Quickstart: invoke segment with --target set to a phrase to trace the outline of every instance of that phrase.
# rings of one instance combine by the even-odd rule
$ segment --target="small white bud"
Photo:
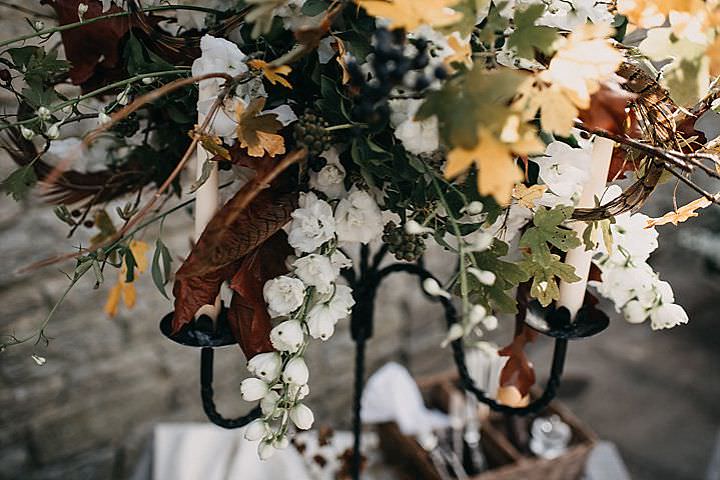
[[[31,140],[35,135],[35,132],[31,129],[24,127],[26,126],[21,126],[21,133],[23,137],[27,140]]]
[[[491,331],[495,330],[498,326],[498,318],[492,315],[489,315],[482,320],[483,326],[484,326],[486,330]]]
[[[146,85],[150,85],[151,84],[155,81],[155,77],[146,77],[142,79],[142,83]]]
[[[37,31],[43,30],[45,27],[45,25],[43,21],[38,20],[33,23],[34,29]]]
[[[469,313],[469,322],[472,327],[478,324],[486,317],[487,313],[486,309],[481,305],[474,305],[471,309]]]
[[[116,99],[117,103],[124,106],[128,104],[129,102],[129,88],[125,88],[121,93],[117,95]]]
[[[77,9],[78,17],[80,22],[83,22],[85,13],[88,11],[88,5],[84,3],[79,3]]]
[[[274,411],[280,398],[279,394],[276,392],[271,390],[263,397],[260,403],[261,408],[263,415],[271,415]]]
[[[46,121],[51,118],[51,113],[49,109],[44,106],[40,106],[36,112],[36,113],[40,120],[45,121]]]
[[[413,220],[406,221],[405,228],[406,233],[413,235],[421,235],[429,233],[433,233],[433,229],[426,227],[424,227],[417,222]]]
[[[303,385],[307,383],[309,378],[309,370],[304,360],[300,357],[297,357],[290,360],[285,367],[283,374],[283,380],[287,383],[298,385]]]
[[[492,245],[494,241],[494,237],[488,233],[484,232],[478,232],[474,237],[472,241],[467,245],[467,249],[472,252],[481,252],[489,249]]]
[[[300,402],[290,410],[290,417],[293,422],[299,429],[303,430],[307,430],[311,428],[314,421],[314,417],[313,413],[310,408]]]
[[[39,356],[33,353],[32,358],[38,366],[43,366],[46,362],[47,361],[45,357]]]
[[[278,438],[273,441],[273,447],[276,449],[281,450],[286,449],[289,445],[289,440],[286,435]]]
[[[267,353],[261,353],[256,355],[248,362],[247,367],[252,374],[265,381],[273,381],[278,377],[282,368],[282,360],[280,356],[277,352],[269,352]]]
[[[302,385],[290,384],[289,389],[290,395],[298,400],[304,399],[309,393],[309,386],[306,384]]]
[[[241,382],[240,390],[242,398],[247,401],[256,401],[265,397],[268,393],[269,388],[267,383],[257,378],[247,378]]]
[[[275,452],[275,448],[272,444],[272,442],[263,440],[259,443],[258,448],[258,455],[261,460],[266,460],[273,456]]]
[[[110,123],[111,123],[112,119],[111,116],[106,113],[102,111],[100,112],[99,112],[97,121],[99,126],[104,126]]]
[[[264,420],[260,419],[256,419],[248,424],[245,429],[244,438],[249,441],[256,441],[261,439],[268,433],[269,429],[267,424]]]
[[[496,276],[493,272],[489,271],[481,270],[474,267],[470,267],[467,271],[473,275],[482,284],[490,286],[494,284],[496,280]]]
[[[440,296],[449,299],[452,297],[447,291],[443,290],[435,279],[431,278],[428,278],[423,281],[423,288],[428,295],[435,296]]]
[[[477,215],[483,212],[484,208],[483,202],[478,201],[473,201],[461,209],[461,213],[465,213],[469,215]]]
[[[54,140],[60,137],[60,132],[59,128],[62,123],[63,122],[60,122],[53,124],[47,129],[45,133],[47,137],[51,140]]]
[[[446,337],[441,344],[442,347],[446,347],[450,343],[461,338],[464,334],[464,330],[461,324],[455,323],[450,328]]]

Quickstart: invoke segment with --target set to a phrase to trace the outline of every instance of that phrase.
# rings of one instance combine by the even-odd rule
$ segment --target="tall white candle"
[[[219,191],[219,175],[217,165],[213,165],[211,173],[203,185],[196,190],[195,214],[194,223],[194,236],[196,243],[199,238],[218,209]],[[215,324],[220,311],[220,297],[218,296],[213,306],[209,304],[203,306],[195,313],[195,319],[204,314],[209,316]],[[206,161],[209,157],[209,153],[199,144],[197,148],[196,157],[196,179],[199,179],[202,175],[203,168]],[[200,88],[199,97],[199,103],[210,98],[207,88]],[[205,121],[205,115],[199,113],[197,124],[200,125]]]
[[[593,251],[586,251],[584,243],[578,247],[567,252],[565,263],[574,266],[576,274],[580,277],[579,281],[571,283],[560,281],[560,298],[557,306],[567,307],[571,314],[571,319],[575,316],[583,304],[592,259]],[[605,189],[611,162],[614,145],[614,141],[600,137],[596,137],[593,146],[589,181],[584,185],[581,197],[578,204],[578,208],[590,208],[595,207],[595,197],[601,197]],[[581,239],[586,226],[585,222],[574,222],[572,227]],[[598,235],[596,230],[593,235]]]

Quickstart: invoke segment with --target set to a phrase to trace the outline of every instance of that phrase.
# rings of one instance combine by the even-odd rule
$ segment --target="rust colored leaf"
[[[173,333],[176,333],[186,325],[192,321],[199,308],[207,304],[214,304],[223,282],[230,279],[237,270],[240,262],[235,262],[227,265],[223,268],[214,270],[198,276],[191,276],[176,280],[173,287],[174,303],[175,308],[172,326]]]
[[[284,260],[293,252],[287,241],[287,235],[281,230],[243,259],[237,272],[232,279],[230,286],[234,292],[228,316],[230,326],[247,359],[251,358],[257,354],[274,350],[269,339],[269,334],[272,327],[270,317],[268,313],[262,291],[265,282],[287,272]]]
[[[122,77],[124,70],[121,53],[121,41],[130,28],[131,21],[129,17],[122,16],[109,19],[102,20],[80,27],[67,30],[61,33],[67,59],[72,65],[70,76],[73,83],[82,86],[83,90],[87,91]],[[98,0],[42,0],[41,3],[49,5],[55,10],[60,26],[78,22],[78,5],[83,2],[89,7],[84,16],[85,21],[102,15],[102,2]],[[114,5],[106,13],[116,13],[124,10]]]
[[[525,325],[518,335],[517,334],[509,345],[498,351],[498,355],[510,357],[501,372],[500,381],[500,387],[516,387],[523,397],[529,393],[530,389],[535,384],[535,374],[532,364],[528,359],[524,351],[526,344],[532,342],[537,334]]]
[[[588,128],[602,130],[617,134],[624,134],[628,126],[628,113],[627,108],[630,101],[637,97],[637,95],[615,87],[611,87],[604,85],[596,93],[591,96],[591,103],[589,109],[580,111],[579,117]]]

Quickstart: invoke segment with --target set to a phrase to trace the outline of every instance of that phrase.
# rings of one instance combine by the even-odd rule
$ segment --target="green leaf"
[[[512,314],[517,312],[516,300],[511,296],[511,291],[521,283],[527,281],[531,276],[518,264],[500,259],[508,254],[509,248],[506,243],[496,239],[490,249],[474,254],[476,264],[480,269],[493,272],[496,276],[496,282],[492,285],[481,284],[474,276],[469,276],[471,292],[471,300],[481,304],[499,313],[505,313]]]
[[[538,263],[528,256],[518,265],[529,273],[533,280],[530,293],[532,297],[537,298],[540,303],[544,306],[548,305],[554,300],[558,300],[560,292],[557,277],[569,283],[577,282],[581,279],[576,274],[573,266],[560,261],[559,255],[550,254],[544,258],[542,263]]]
[[[552,47],[558,36],[557,30],[551,27],[535,25],[535,22],[542,16],[545,11],[545,6],[542,4],[534,4],[525,9],[519,9],[515,11],[514,17],[515,29],[508,39],[508,46],[516,52],[517,56],[529,59],[534,59],[536,50],[548,54],[552,52]]]
[[[311,16],[315,16],[320,14],[324,12],[328,9],[329,3],[325,0],[308,0],[302,5],[301,11],[304,15]]]
[[[169,250],[159,237],[156,242],[156,246],[152,262],[151,269],[152,278],[154,283],[157,288],[165,298],[169,299],[165,288],[170,279],[172,258]]]
[[[26,165],[16,170],[3,180],[2,187],[6,194],[12,196],[14,200],[18,201],[24,198],[30,189],[35,185],[38,180],[32,165]]]
[[[189,188],[188,192],[193,193],[197,191],[208,179],[213,171],[213,169],[216,164],[213,160],[207,159],[203,164],[200,178],[197,179]]]
[[[130,283],[134,281],[134,271],[137,264],[136,260],[133,254],[131,249],[126,247],[124,250],[124,256],[125,264],[127,268],[126,279],[126,283]]]

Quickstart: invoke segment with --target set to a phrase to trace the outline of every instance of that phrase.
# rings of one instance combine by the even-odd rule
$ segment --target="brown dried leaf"
[[[514,337],[513,341],[509,345],[498,351],[498,355],[510,357],[501,372],[500,383],[500,387],[515,387],[523,397],[529,394],[531,388],[535,382],[535,374],[532,364],[528,359],[524,351],[526,344],[532,342],[537,334],[524,324],[522,331]]]
[[[74,84],[81,85],[84,91],[88,91],[122,77],[124,72],[124,67],[121,54],[121,41],[130,29],[131,22],[130,18],[122,16],[103,20],[61,32],[62,39],[67,59],[72,65],[70,76]],[[83,17],[88,20],[102,15],[102,2],[98,0],[42,0],[42,4],[50,5],[55,11],[60,25],[64,25],[78,22],[78,5],[83,2],[89,8]],[[121,8],[114,5],[104,14],[122,12]]]
[[[269,334],[272,327],[270,317],[268,313],[262,291],[265,282],[288,272],[284,260],[293,252],[287,241],[287,235],[281,230],[243,259],[237,272],[232,279],[230,286],[234,292],[228,316],[230,326],[247,359],[251,358],[257,354],[274,350],[269,339]]]
[[[275,133],[283,128],[282,124],[274,113],[261,113],[265,105],[266,99],[262,96],[251,101],[246,109],[241,101],[237,103],[236,114],[238,123],[237,132],[241,147],[246,148],[249,155],[255,157],[263,157],[266,153],[271,157],[285,153],[284,137]]]

